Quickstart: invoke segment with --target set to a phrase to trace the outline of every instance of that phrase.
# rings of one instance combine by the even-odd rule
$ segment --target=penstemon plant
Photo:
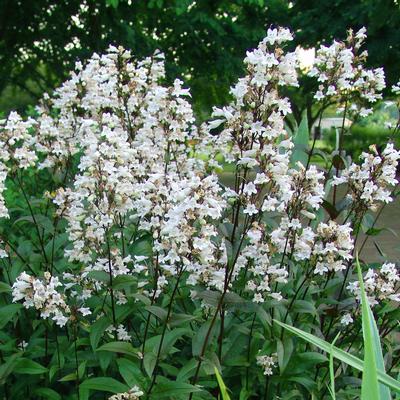
[[[1,392],[4,399],[212,399],[220,395],[214,369],[221,371],[233,398],[252,399],[328,398],[329,367],[326,356],[283,330],[282,323],[296,326],[330,342],[341,332],[337,345],[357,354],[362,348],[360,294],[353,258],[367,215],[392,201],[396,194],[396,169],[400,154],[390,141],[383,150],[372,147],[361,155],[361,163],[351,162],[344,152],[346,127],[343,122],[336,153],[324,156],[325,166],[316,161],[315,138],[310,148],[306,118],[295,132],[290,132],[285,122],[291,118],[291,103],[284,93],[299,87],[299,74],[305,73],[315,80],[315,107],[321,118],[328,103],[342,108],[343,119],[367,116],[385,86],[383,69],[365,69],[366,53],[361,51],[366,31],[350,32],[346,41],[319,48],[313,69],[301,72],[296,51],[287,51],[293,36],[287,28],[268,29],[267,36],[245,57],[246,75],[231,88],[232,103],[213,110],[211,120],[197,127],[190,102],[190,93],[177,78],[171,86],[165,83],[163,54],[157,53],[139,62],[124,48],[110,47],[104,55],[95,54],[84,64],[78,63],[70,78],[51,96],[45,96],[32,117],[24,119],[14,112],[0,125],[0,189],[2,292],[0,359]],[[393,352],[385,368],[391,374],[399,369],[399,351],[396,341],[399,269],[388,261],[381,266],[371,265],[363,278],[366,292],[379,323],[383,345]],[[336,365],[343,370],[336,380],[337,398],[352,399],[359,395],[359,372]]]

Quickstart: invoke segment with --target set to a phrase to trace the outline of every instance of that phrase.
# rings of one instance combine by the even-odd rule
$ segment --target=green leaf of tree
[[[80,384],[80,389],[85,390],[93,390],[109,392],[114,393],[122,393],[128,391],[129,387],[113,378],[107,377],[98,377],[94,378],[90,378],[86,380]]]
[[[126,354],[132,356],[136,358],[138,358],[138,350],[136,349],[129,343],[128,342],[116,341],[117,342],[113,342],[107,343],[98,348],[96,351],[105,351],[109,352]]]
[[[14,316],[19,310],[23,307],[22,304],[11,304],[3,306],[0,309],[0,329],[4,328],[4,327]]]
[[[26,358],[21,358],[19,359],[18,359],[15,366],[13,370],[14,373],[21,374],[27,374],[31,375],[40,374],[46,373],[49,370],[40,364],[30,359]]]
[[[90,330],[90,343],[94,351],[97,347],[100,340],[103,335],[105,330],[109,327],[111,323],[107,316],[103,316],[91,325]]]
[[[180,396],[185,394],[189,394],[195,392],[200,392],[201,390],[199,387],[186,383],[178,381],[171,381],[165,378],[160,377],[153,391],[153,396],[155,399],[164,398],[170,398],[173,396]]]

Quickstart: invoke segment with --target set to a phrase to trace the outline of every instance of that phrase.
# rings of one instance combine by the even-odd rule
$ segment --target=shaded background
[[[300,43],[305,47],[318,45],[321,41],[344,38],[348,27],[359,28],[366,25],[368,32],[367,47],[370,55],[369,62],[371,66],[384,66],[390,84],[399,77],[400,41],[400,10],[396,0],[236,0],[114,0],[0,0],[0,110],[3,114],[11,109],[24,111],[28,105],[35,104],[43,92],[50,91],[67,77],[76,60],[84,60],[94,52],[103,52],[110,44],[121,45],[130,49],[139,58],[149,55],[156,49],[160,49],[166,54],[168,78],[180,77],[192,90],[195,110],[201,119],[205,118],[213,105],[224,103],[227,99],[229,86],[242,74],[242,61],[246,50],[255,46],[264,37],[267,26],[278,25],[290,27],[296,34],[294,46]],[[305,106],[300,104],[300,113]]]

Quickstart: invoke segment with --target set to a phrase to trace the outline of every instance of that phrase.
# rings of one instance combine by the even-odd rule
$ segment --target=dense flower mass
[[[109,396],[109,400],[138,400],[144,393],[140,390],[138,386],[135,386],[128,391],[130,392],[123,393],[119,393],[110,397]]]
[[[78,63],[70,78],[51,96],[46,95],[36,110],[36,117],[24,120],[14,112],[0,124],[0,217],[16,219],[13,224],[30,223],[36,226],[34,246],[12,243],[13,237],[0,236],[2,263],[17,257],[16,272],[11,274],[13,303],[21,301],[26,309],[34,308],[46,322],[46,336],[55,322],[74,338],[75,359],[65,364],[75,371],[64,380],[91,378],[98,359],[104,377],[111,362],[128,384],[109,400],[148,398],[161,371],[189,379],[193,385],[233,353],[230,366],[245,358],[247,383],[252,362],[267,378],[273,374],[278,360],[283,373],[282,351],[272,352],[287,345],[290,355],[293,345],[274,324],[274,320],[310,323],[302,314],[312,313],[320,334],[330,338],[330,329],[357,323],[356,313],[347,312],[349,304],[356,304],[360,297],[359,283],[352,280],[355,243],[365,213],[393,200],[399,154],[390,141],[382,151],[373,146],[361,155],[361,164],[347,162],[343,156],[341,168],[329,155],[330,169],[313,164],[313,150],[296,145],[297,133],[289,131],[292,105],[287,94],[299,87],[298,53],[285,49],[294,38],[287,28],[271,28],[255,49],[247,52],[244,61],[246,72],[231,88],[231,103],[214,109],[210,120],[197,127],[190,102],[190,93],[178,78],[167,86],[163,54],[159,53],[138,62],[128,50],[111,46],[103,55],[94,54],[85,64]],[[363,106],[377,102],[385,85],[382,69],[364,69],[366,55],[361,49],[366,31],[350,32],[347,41],[321,47],[309,75],[318,87],[315,99],[332,102],[362,116],[371,112]],[[378,270],[369,268],[363,279],[372,305],[399,300],[399,272],[395,264],[386,263]],[[24,189],[23,174],[38,171],[51,182],[35,204]],[[5,195],[7,181],[20,188],[30,216],[19,218],[20,208],[7,210]],[[164,361],[187,343],[190,337],[193,343],[190,363],[170,363]],[[224,328],[234,332],[238,349],[247,346],[245,355],[236,356],[236,349],[227,350]],[[79,352],[88,342],[93,350],[105,343],[99,354],[78,362]],[[347,196],[338,207],[336,185],[347,185]],[[264,342],[268,344],[268,355],[255,355]],[[226,183],[220,170],[231,171],[232,181]],[[122,357],[111,358],[101,355],[115,349]],[[330,201],[329,188],[334,186],[333,205]],[[323,298],[338,288],[332,300]],[[321,314],[333,304],[332,314]],[[58,350],[67,343],[55,341]],[[244,318],[238,315],[241,309],[247,311]],[[64,361],[58,358],[57,372]]]
[[[386,86],[384,72],[382,68],[378,68],[370,70],[364,68],[363,64],[367,57],[367,51],[359,51],[363,45],[366,38],[366,29],[364,27],[355,33],[351,29],[348,33],[348,36],[345,42],[334,41],[330,46],[326,46],[322,45],[317,51],[314,65],[309,72],[309,76],[316,78],[320,84],[318,90],[315,94],[314,98],[318,101],[324,101],[336,96],[340,99],[350,103],[349,108],[353,114],[359,113],[362,118],[372,113],[371,105],[382,98],[381,92]]]
[[[276,365],[277,361],[277,354],[275,353],[269,356],[267,355],[260,355],[256,357],[257,361],[257,363],[263,370],[264,375],[273,375],[273,369]]]
[[[373,145],[370,153],[363,152],[361,156],[362,164],[360,165],[353,163],[348,168],[344,170],[340,177],[333,177],[333,185],[338,185],[344,183],[348,184],[349,190],[348,197],[353,201],[354,207],[376,210],[379,203],[388,203],[392,201],[390,187],[397,184],[396,173],[397,164],[400,157],[400,152],[395,149],[392,143],[388,143],[380,154]]]
[[[56,289],[63,286],[62,285],[58,278],[51,276],[49,272],[45,272],[44,279],[35,278],[23,272],[17,279],[13,286],[13,301],[23,300],[25,308],[29,308],[33,307],[39,311],[42,318],[46,319],[49,318],[55,321],[58,326],[64,326],[68,321],[70,313],[70,307],[65,303],[66,297]]]
[[[398,284],[400,280],[400,269],[393,263],[384,263],[379,270],[369,269],[364,276],[364,285],[368,298],[369,303],[373,306],[378,304],[379,301],[386,300],[400,302],[400,295],[398,292]],[[347,288],[352,293],[356,295],[359,301],[361,298],[359,281],[350,282]]]

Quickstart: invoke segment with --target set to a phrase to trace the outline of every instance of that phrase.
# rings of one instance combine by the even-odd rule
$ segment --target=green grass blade
[[[382,400],[391,400],[390,390],[384,385],[378,383],[377,374],[378,369],[384,373],[385,371],[382,350],[379,336],[379,332],[377,328],[371,308],[370,308],[364,285],[360,264],[358,259],[358,255],[356,255],[356,260],[357,270],[360,287],[362,303],[362,321],[364,340],[364,350],[365,368],[363,377],[362,394],[362,399],[364,399],[363,394],[366,396],[365,399],[372,399],[372,391],[377,397],[375,398]],[[376,387],[372,385],[377,385],[377,389]]]
[[[371,327],[371,313],[367,297],[364,286],[360,265],[358,261],[358,257],[356,257],[356,262],[361,295],[362,317],[362,325],[364,344],[364,366],[361,390],[361,400],[380,400],[380,394],[377,374],[376,355],[374,346],[373,335]]]
[[[331,349],[331,344],[311,334],[276,320],[273,321],[290,332],[328,353],[333,352],[333,356],[341,361],[346,363],[352,367],[362,372],[363,372],[364,368],[363,361],[356,357],[334,346],[333,345]],[[382,371],[378,370],[377,373],[378,377],[378,381],[384,384],[395,391],[400,393],[400,383]]]
[[[222,398],[222,400],[231,400],[226,387],[222,378],[217,368],[215,366],[214,369],[216,375],[220,390]]]
[[[331,349],[330,353],[329,364],[330,377],[331,385],[330,387],[328,386],[331,396],[333,400],[336,400],[335,391],[335,377],[334,364],[333,362],[334,358],[333,353],[333,349],[338,338],[340,334],[339,332],[331,344]]]

